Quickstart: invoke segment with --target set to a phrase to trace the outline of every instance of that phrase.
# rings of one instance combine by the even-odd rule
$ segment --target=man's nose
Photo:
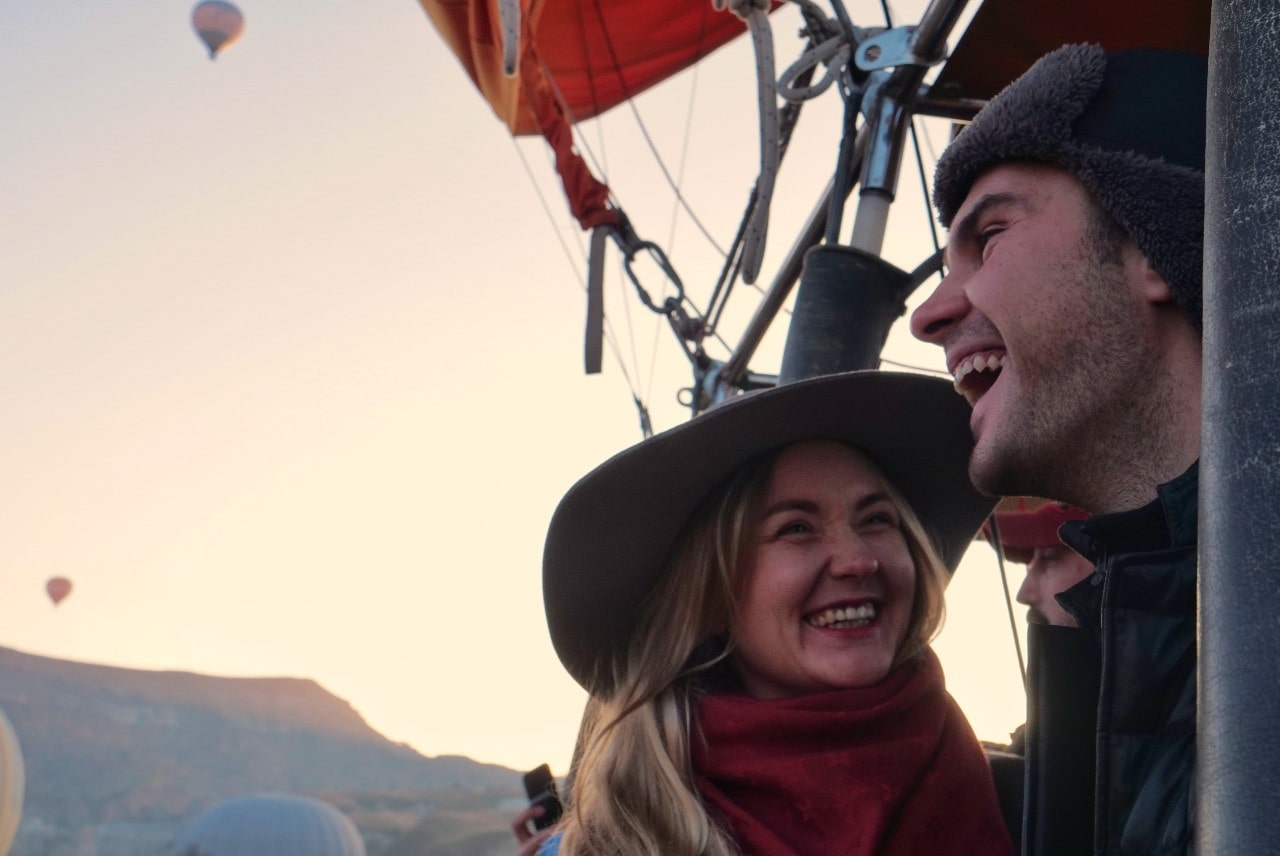
[[[1035,585],[1029,572],[1024,578],[1015,598],[1018,602],[1026,606],[1035,606]]]
[[[930,297],[913,312],[910,322],[911,333],[919,340],[942,346],[949,330],[969,312],[970,305],[966,296],[956,277],[951,273],[946,276]]]

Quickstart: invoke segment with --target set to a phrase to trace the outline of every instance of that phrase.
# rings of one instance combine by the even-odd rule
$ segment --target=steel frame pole
[[[1280,473],[1280,92],[1280,9],[1273,0],[1215,0],[1212,7],[1207,128],[1204,311],[1204,360],[1200,521],[1199,633],[1196,828],[1198,854],[1272,853],[1280,840],[1280,816],[1273,799],[1280,790],[1280,502],[1276,502]]]

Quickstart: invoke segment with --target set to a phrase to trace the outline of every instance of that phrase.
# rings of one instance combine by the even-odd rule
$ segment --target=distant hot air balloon
[[[217,804],[190,822],[169,852],[173,856],[205,855],[212,856],[365,856],[366,850],[357,827],[345,814],[327,802],[298,795],[270,793],[233,798]]]
[[[215,59],[219,51],[240,36],[244,28],[244,17],[236,6],[224,0],[204,0],[193,7],[192,22],[195,30],[208,49],[211,60]]]
[[[8,853],[14,839],[21,818],[24,796],[25,781],[23,757],[17,737],[8,718],[0,710],[0,853]]]
[[[48,580],[46,584],[46,592],[55,605],[59,604],[72,591],[72,585],[71,581],[63,577],[55,577]]]

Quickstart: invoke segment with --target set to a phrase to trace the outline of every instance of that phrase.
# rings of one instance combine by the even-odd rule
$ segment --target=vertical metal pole
[[[911,115],[911,107],[928,67],[943,58],[947,39],[967,4],[967,0],[931,0],[908,42],[908,61],[895,67],[893,72],[877,71],[865,94],[862,107],[871,136],[863,164],[860,195],[850,246],[878,256],[883,244],[889,209],[895,195],[900,163]]]
[[[1280,7],[1272,0],[1213,0],[1210,50],[1206,187],[1204,330],[1204,405],[1202,438],[1199,703],[1196,820],[1198,854],[1273,853],[1280,841],[1280,816],[1273,799],[1280,791],[1280,447],[1280,87]]]

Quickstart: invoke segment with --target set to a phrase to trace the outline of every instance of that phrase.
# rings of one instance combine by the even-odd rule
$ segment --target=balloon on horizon
[[[71,581],[64,577],[53,577],[47,581],[45,588],[48,595],[55,606],[68,596],[72,589],[72,585]]]
[[[19,742],[11,723],[0,709],[0,853],[8,854],[21,819],[25,791],[25,767]]]
[[[210,59],[214,60],[220,51],[234,41],[242,34],[244,27],[244,18],[239,9],[231,3],[224,0],[204,0],[194,7],[192,14],[192,24],[198,35],[208,49]]]
[[[217,804],[190,822],[170,851],[171,856],[188,856],[194,854],[249,856],[366,856],[366,850],[357,827],[345,814],[331,804],[315,798],[285,793],[262,793],[231,798]]]

